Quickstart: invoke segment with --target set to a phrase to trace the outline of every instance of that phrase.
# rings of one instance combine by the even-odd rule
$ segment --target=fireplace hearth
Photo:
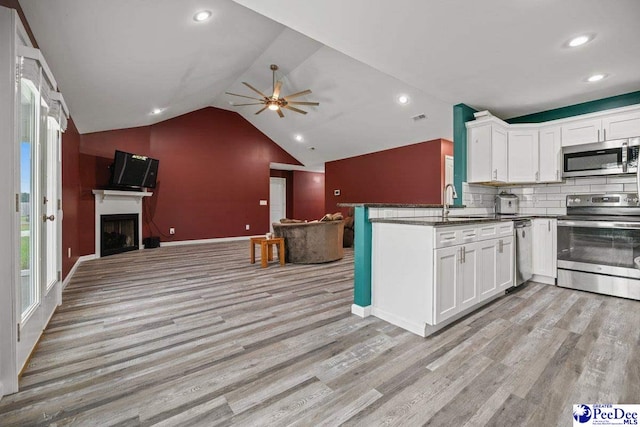
[[[139,249],[139,245],[138,224],[139,218],[138,214],[114,214],[112,215],[100,215],[100,221],[101,251],[100,256],[102,257]]]

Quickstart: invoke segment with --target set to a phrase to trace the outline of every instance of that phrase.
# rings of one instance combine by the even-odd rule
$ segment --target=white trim
[[[254,236],[242,236],[232,237],[216,238],[206,239],[188,240],[165,242],[161,242],[161,247],[176,246],[196,244],[212,243],[216,243],[248,240],[253,237],[262,237],[265,235],[256,235]]]
[[[22,56],[28,58],[33,59],[39,62],[48,80],[51,84],[53,92],[57,91],[57,83],[44,57],[39,49],[31,47],[18,45],[17,50],[18,56]]]
[[[96,258],[95,254],[89,254],[91,255],[80,256],[76,261],[62,283],[62,289],[64,290],[70,281],[72,277],[75,273],[77,269],[80,265],[82,263],[85,261],[91,260]]]
[[[371,305],[365,307],[354,304],[352,304],[351,309],[352,314],[354,314],[360,317],[365,318],[370,316],[372,307]]]
[[[428,325],[424,322],[416,322],[406,319],[400,317],[394,314],[380,309],[381,308],[372,307],[371,312],[372,315],[394,325],[402,328],[409,331],[422,337],[426,337],[426,332],[425,330]]]

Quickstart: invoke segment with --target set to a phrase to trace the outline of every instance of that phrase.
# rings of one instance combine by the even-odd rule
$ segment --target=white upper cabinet
[[[628,112],[615,114],[602,118],[603,138],[605,140],[626,138],[640,136],[640,111]]]
[[[539,173],[538,177],[540,182],[556,182],[561,180],[562,174],[562,158],[561,135],[561,130],[560,126],[552,126],[539,129]]]
[[[523,182],[535,182],[539,181],[539,140],[537,128],[532,129],[508,130],[508,182],[512,183]]]
[[[580,120],[567,123],[562,125],[561,132],[561,136],[562,146],[569,146],[596,142],[600,141],[600,137],[602,133],[602,122],[601,118],[596,118],[594,119]]]
[[[468,154],[467,158],[468,168],[467,182],[507,182],[508,178],[507,167],[507,129],[497,120],[485,121],[480,122],[467,122],[468,132],[468,138],[467,142]]]
[[[562,146],[569,146],[596,142],[608,140],[626,138],[640,136],[640,110],[636,110],[600,115],[596,117],[568,122],[562,125]]]

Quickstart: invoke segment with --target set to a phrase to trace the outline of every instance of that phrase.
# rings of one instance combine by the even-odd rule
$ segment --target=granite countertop
[[[556,218],[560,215],[528,215],[524,214],[520,215],[494,215],[484,215],[450,216],[446,218],[435,216],[413,217],[383,218],[372,218],[369,222],[376,223],[388,223],[412,225],[435,226],[450,226],[489,222],[496,222],[511,221],[521,219],[548,218]]]
[[[358,207],[387,208],[429,208],[442,209],[444,205],[440,204],[420,204],[398,203],[338,203],[337,206],[340,207]],[[452,209],[465,208],[465,205],[452,205],[447,207]]]

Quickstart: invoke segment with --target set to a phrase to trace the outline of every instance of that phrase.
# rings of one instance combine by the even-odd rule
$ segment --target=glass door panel
[[[21,271],[19,292],[20,296],[21,319],[24,320],[38,305],[40,298],[36,265],[37,263],[39,224],[37,215],[39,207],[36,201],[38,194],[37,143],[37,127],[39,115],[39,94],[31,81],[22,78],[21,83],[20,123],[20,152],[19,156],[20,178],[20,212],[21,216],[20,227],[20,267]]]

